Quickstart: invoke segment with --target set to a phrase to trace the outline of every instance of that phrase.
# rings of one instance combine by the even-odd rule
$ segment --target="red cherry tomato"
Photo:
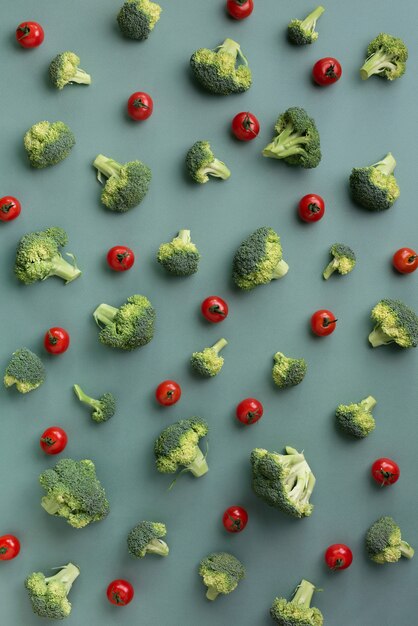
[[[166,380],[159,384],[157,388],[155,393],[157,401],[163,406],[170,406],[177,403],[180,399],[181,395],[181,388],[179,384],[174,381],[170,380]]]
[[[243,508],[239,506],[232,506],[225,510],[223,517],[223,524],[226,530],[231,533],[238,533],[242,531],[246,526],[248,522],[248,515],[247,511]]]
[[[307,194],[301,198],[298,208],[299,215],[302,220],[306,222],[314,222],[318,221],[323,217],[325,210],[325,203],[322,197],[316,194]]]
[[[238,420],[242,423],[246,425],[250,425],[256,423],[262,417],[263,413],[263,405],[259,401],[254,398],[247,398],[242,401],[237,405],[236,412],[236,416]]]
[[[17,537],[10,534],[8,534],[0,537],[0,560],[4,561],[13,559],[19,554],[20,550],[20,543]]]
[[[332,312],[324,309],[325,310],[319,310],[314,313],[311,318],[311,326],[313,333],[319,336],[324,336],[329,335],[335,331],[336,325],[337,320]]]
[[[325,560],[328,567],[332,570],[342,570],[348,568],[351,564],[353,559],[353,555],[351,549],[344,544],[333,544],[328,547],[325,553]]]
[[[26,21],[28,22],[23,22],[17,27],[16,32],[16,39],[21,46],[25,48],[33,48],[37,47],[43,43],[44,39],[44,33],[43,29],[39,23],[32,21]]]
[[[396,462],[388,458],[378,458],[373,464],[371,470],[372,475],[375,481],[382,486],[390,485],[396,483],[400,476],[400,469]]]
[[[254,7],[253,0],[227,0],[226,8],[231,17],[238,20],[244,19],[251,15]]]
[[[209,322],[216,323],[222,322],[228,315],[228,311],[229,311],[227,303],[221,298],[217,296],[210,296],[203,301],[201,305],[201,311],[203,315]]]
[[[255,115],[249,112],[240,112],[233,118],[232,123],[232,131],[235,136],[238,140],[245,141],[249,141],[255,139],[259,133],[260,129],[260,125],[258,120]]]
[[[51,354],[60,354],[64,353],[68,349],[70,342],[70,337],[68,332],[64,328],[58,327],[51,327],[46,333],[44,337],[44,346],[47,351]]]
[[[114,246],[108,251],[107,256],[107,262],[110,268],[118,272],[126,271],[130,269],[134,264],[135,260],[135,256],[133,251],[129,248],[125,246]]]
[[[418,256],[416,252],[410,248],[401,248],[394,254],[393,259],[393,264],[396,269],[401,273],[411,273],[415,271],[418,267]]]
[[[314,81],[321,86],[327,86],[336,82],[341,78],[342,72],[342,68],[340,64],[337,59],[331,57],[327,57],[319,60],[314,64],[312,72]]]
[[[127,107],[128,113],[131,118],[136,121],[142,121],[148,119],[152,115],[153,111],[153,101],[150,95],[144,92],[135,92],[130,96],[128,100]]]
[[[132,585],[128,581],[121,579],[116,579],[110,583],[107,589],[107,595],[109,602],[117,606],[125,606],[131,602],[134,596],[134,589]]]
[[[13,220],[18,217],[21,211],[21,205],[19,201],[15,197],[9,196],[5,196],[0,199],[0,220],[5,222]]]
[[[40,439],[40,446],[45,453],[49,455],[55,455],[61,453],[65,448],[67,444],[68,440],[67,434],[61,427],[54,426],[45,430]]]

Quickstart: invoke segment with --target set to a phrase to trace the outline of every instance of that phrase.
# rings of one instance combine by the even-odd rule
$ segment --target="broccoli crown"
[[[304,378],[307,370],[307,364],[304,358],[296,358],[286,357],[282,352],[277,352],[274,356],[274,363],[272,372],[272,376],[275,384],[280,388],[288,388],[300,384]]]
[[[314,120],[308,116],[307,112],[303,108],[297,107],[291,107],[279,116],[275,126],[277,136],[273,138],[272,142],[265,147],[262,153],[264,157],[279,159],[283,159],[288,165],[299,166],[305,168],[314,168],[318,166],[321,160],[320,137]]]
[[[371,560],[379,564],[398,562],[401,557],[412,558],[414,554],[414,549],[406,542],[402,540],[401,534],[401,530],[392,517],[384,516],[375,521],[366,533],[366,551]]]
[[[373,347],[395,342],[402,348],[418,347],[418,316],[413,310],[401,301],[390,299],[383,299],[372,309],[371,318],[376,324],[375,328],[369,336],[369,340]]]
[[[101,304],[96,310],[93,315],[97,323],[101,329],[99,337],[101,342],[110,347],[117,348],[130,351],[148,344],[152,339],[154,335],[154,331],[156,314],[154,309],[147,297],[140,295],[133,295],[127,299],[125,303],[118,308],[105,304]]]
[[[220,178],[224,180],[228,179],[231,173],[226,164],[214,157],[209,141],[197,141],[189,150],[186,156],[186,167],[188,172],[195,182],[203,184],[209,181],[209,176]]]
[[[87,84],[91,84],[91,76],[83,70],[79,68],[80,58],[73,52],[67,51],[57,55],[52,61],[49,67],[49,72],[52,83],[57,88],[61,90],[65,86],[70,83]]]
[[[161,244],[157,254],[157,261],[171,274],[178,276],[190,276],[198,271],[200,256],[199,252],[195,244],[191,241],[190,230],[180,230],[177,237],[173,238],[171,242]]]
[[[351,272],[354,268],[356,264],[356,256],[353,250],[347,245],[339,243],[336,243],[331,246],[330,253],[332,255],[333,259],[325,269],[323,273],[324,279],[328,279],[334,271],[338,271],[338,274],[345,275]]]
[[[161,556],[167,556],[169,552],[169,547],[162,539],[167,533],[165,524],[157,522],[142,521],[130,531],[127,538],[128,550],[131,555],[137,558],[144,558],[147,553],[158,554]]]
[[[347,405],[338,405],[336,412],[336,417],[338,425],[344,432],[357,438],[366,438],[375,428],[375,421],[371,412],[376,404],[376,400],[371,396],[369,396],[358,403],[354,403]]]
[[[191,71],[198,82],[208,91],[216,94],[227,95],[245,92],[251,87],[252,81],[252,73],[238,43],[230,39],[226,39],[223,43],[214,50],[202,48],[194,52],[190,60]],[[237,56],[242,63],[237,68]]]
[[[91,419],[96,422],[101,423],[107,421],[114,415],[116,408],[116,401],[114,395],[108,392],[104,394],[97,399],[90,397],[82,391],[79,385],[74,385],[74,390],[79,400],[92,408]]]
[[[118,13],[117,20],[119,27],[123,35],[131,39],[138,40],[143,40],[147,39],[158,21],[162,10],[158,4],[149,0],[126,0]]]
[[[71,459],[61,459],[54,468],[48,469],[40,475],[39,480],[46,493],[41,502],[42,506],[49,514],[62,517],[74,528],[82,528],[92,522],[96,522],[105,518],[109,511],[109,504],[104,490],[96,476],[95,465],[91,460],[76,461]]]
[[[224,363],[224,358],[218,354],[227,344],[227,340],[222,338],[215,344],[211,347],[208,347],[201,351],[193,353],[191,359],[191,365],[194,371],[200,375],[206,377],[212,377],[217,375],[221,370]]]
[[[65,159],[69,155],[72,148],[75,144],[75,136],[69,127],[64,123],[60,121],[52,123],[44,120],[33,125],[26,133],[24,137],[24,146],[28,156],[31,165],[38,169],[54,165]]]
[[[203,583],[208,587],[206,597],[210,600],[215,600],[219,594],[228,594],[235,590],[240,580],[245,577],[245,569],[242,563],[234,556],[228,553],[222,552],[210,554],[200,562],[199,573],[203,579]]]
[[[317,19],[321,16],[325,9],[321,6],[319,6],[303,20],[294,19],[289,23],[287,31],[290,42],[296,45],[303,45],[310,44],[317,40],[318,34],[315,30]]]
[[[62,567],[58,573],[51,577],[47,577],[41,572],[33,573],[25,579],[25,586],[28,591],[34,613],[41,617],[53,619],[64,619],[70,615],[72,606],[67,597],[74,581],[78,576],[80,572],[78,568],[70,562],[66,566]]]
[[[255,494],[271,506],[277,508],[288,515],[299,518],[311,516],[314,506],[308,502],[315,484],[315,478],[303,454],[292,448],[286,447],[286,454],[281,454],[261,449],[254,449],[251,454],[252,474],[252,486]]]
[[[371,211],[378,212],[389,209],[399,197],[400,191],[397,181],[393,173],[396,166],[396,161],[391,153],[388,153],[384,159],[370,166],[359,168],[354,168],[350,176],[349,183],[352,196],[355,202],[361,206]]]
[[[154,446],[154,450],[157,470],[162,473],[175,473],[180,466],[184,466],[187,469],[192,472],[195,477],[199,477],[208,471],[208,467],[205,459],[198,445],[200,439],[207,435],[208,431],[208,425],[206,421],[198,417],[192,417],[192,418],[180,420],[164,429],[156,440]]]
[[[98,178],[101,182],[101,174],[107,178],[101,196],[102,204],[109,209],[116,212],[125,212],[140,204],[147,194],[152,175],[149,167],[140,161],[132,161],[123,165],[113,160],[102,155],[98,155],[93,164],[98,171]]]
[[[367,49],[367,57],[365,62],[360,71],[361,78],[365,80],[374,74],[391,81],[400,77],[406,72],[406,62],[408,58],[408,50],[402,39],[393,36],[385,33],[380,33],[376,38],[372,40]]]
[[[272,280],[281,278],[286,274],[289,268],[287,264],[282,258],[282,249],[279,236],[272,228],[266,227],[260,227],[250,235],[243,241],[234,255],[233,264],[233,279],[235,283],[240,289],[247,290],[251,290],[257,286],[270,283]]]
[[[270,610],[270,614],[274,621],[281,626],[323,626],[323,616],[320,610],[315,607],[309,607],[315,590],[314,585],[308,581],[302,579],[291,601],[288,601],[284,598],[276,598]]]
[[[10,387],[15,384],[17,389],[20,393],[27,393],[36,389],[45,382],[46,373],[45,368],[40,358],[27,348],[21,348],[14,352],[6,368],[4,378],[4,383],[6,387]]]

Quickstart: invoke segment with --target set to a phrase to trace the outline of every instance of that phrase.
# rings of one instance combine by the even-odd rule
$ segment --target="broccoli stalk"
[[[98,170],[97,177],[100,183],[102,180],[101,175],[105,176],[107,179],[114,175],[118,176],[123,166],[116,161],[101,154],[99,154],[93,162],[93,166]]]
[[[69,562],[66,566],[60,567],[58,572],[53,576],[46,578],[42,572],[36,572],[27,577],[25,581],[25,586],[28,591],[34,613],[41,617],[57,620],[62,620],[69,616],[71,612],[71,604],[67,597],[71,589],[73,583],[80,573],[80,568]]]
[[[396,161],[392,154],[389,152],[384,159],[374,164],[370,167],[373,167],[380,171],[383,174],[387,176],[392,175],[396,167]]]
[[[78,567],[71,563],[69,563],[61,569],[53,576],[49,577],[45,577],[45,581],[48,583],[52,581],[61,583],[65,588],[67,595],[71,589],[73,583],[80,573],[80,571]]]
[[[77,266],[75,261],[75,257],[70,252],[65,254],[71,258],[72,258],[73,262],[71,263],[67,261],[59,254],[53,257],[50,261],[51,267],[50,276],[56,276],[61,278],[67,283],[71,282],[76,279],[81,275],[81,270]]]
[[[109,393],[105,393],[98,399],[93,398],[84,393],[79,385],[75,384],[73,388],[76,395],[79,400],[93,409],[91,416],[94,421],[98,423],[104,422],[114,416],[116,403],[113,394]]]
[[[274,158],[283,158],[297,154],[303,154],[304,152],[302,146],[310,142],[308,137],[300,135],[298,132],[294,132],[294,128],[292,123],[287,123],[285,127],[275,139],[274,142],[274,152],[272,144],[269,144],[263,151],[264,156],[271,156]]]
[[[206,457],[201,450],[199,446],[197,446],[197,453],[195,459],[187,466],[187,470],[191,472],[194,477],[200,477],[206,473],[207,473],[209,469],[207,464]]]
[[[315,31],[316,23],[319,18],[325,11],[324,7],[319,6],[303,20],[292,20],[288,26],[288,37],[291,43],[298,45],[304,45],[313,43],[318,37],[318,33]]]
[[[315,591],[315,586],[308,581],[303,579],[298,586],[295,594],[289,604],[294,604],[304,608],[309,608]]]
[[[119,310],[118,308],[104,303],[98,306],[94,312],[93,316],[95,320],[98,325],[102,324],[106,326],[112,323],[115,317]]]
[[[303,579],[298,586],[292,600],[288,601],[284,598],[276,598],[270,610],[270,614],[274,621],[281,625],[285,624],[291,626],[301,625],[306,626],[323,626],[323,616],[319,609],[310,606],[312,600],[313,594],[316,590],[314,585],[308,581]]]
[[[226,38],[223,43],[215,48],[215,50],[224,52],[232,56],[235,61],[237,60],[237,57],[242,61],[245,66],[248,66],[248,61],[244,54],[242,53],[240,45],[235,41],[229,38]]]
[[[369,335],[369,341],[373,348],[378,347],[382,345],[386,345],[395,342],[392,336],[386,334],[381,326],[377,325],[374,329]]]

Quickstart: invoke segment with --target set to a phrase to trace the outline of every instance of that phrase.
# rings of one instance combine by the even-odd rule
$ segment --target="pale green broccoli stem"
[[[374,167],[384,174],[389,176],[394,172],[396,165],[396,161],[391,152],[389,152],[384,159],[372,165]]]
[[[100,304],[94,312],[93,316],[95,320],[98,325],[102,324],[106,326],[112,323],[119,309],[110,305],[104,304]]]
[[[44,496],[41,500],[41,506],[44,508],[46,512],[52,515],[55,515],[59,510],[62,506],[63,503],[58,500],[57,498],[49,496]]]
[[[206,597],[207,599],[212,601],[216,599],[219,594],[215,587],[208,586],[210,587],[207,588]]]
[[[306,486],[306,490],[304,495],[302,499],[302,503],[308,503],[313,491],[314,485],[315,487],[316,480],[315,476],[311,473],[310,472],[308,482]]]
[[[180,239],[183,243],[187,244],[191,243],[191,239],[190,230],[186,230],[184,229],[179,231],[177,238]]]
[[[312,32],[315,30],[316,23],[319,18],[325,10],[323,6],[319,6],[311,13],[301,22],[301,26],[302,30],[308,30]]]
[[[388,68],[392,70],[396,69],[396,65],[391,61],[391,57],[386,54],[381,48],[378,53],[376,52],[369,56],[360,70],[360,75],[362,80],[366,80],[374,74],[380,73]]]
[[[228,343],[228,341],[226,339],[222,338],[216,342],[211,348],[217,355]]]
[[[81,275],[81,270],[77,266],[75,262],[74,257],[70,254],[66,255],[73,258],[73,265],[67,261],[60,255],[55,255],[51,261],[52,268],[50,274],[50,275],[54,275],[64,279],[66,283],[73,281]]]
[[[116,175],[120,172],[122,165],[116,161],[103,155],[99,154],[94,161],[93,165],[98,171],[98,178],[101,182],[100,174],[103,174],[106,178],[110,178],[111,176]]]
[[[202,167],[199,171],[203,174],[209,174],[215,177],[221,178],[225,180],[230,177],[231,173],[227,166],[221,161],[216,158],[214,158],[208,166]]]
[[[193,462],[186,467],[195,477],[199,477],[207,473],[209,469],[207,464],[206,459],[199,447],[197,447],[198,452]]]
[[[360,403],[362,407],[365,411],[370,412],[375,406],[377,402],[375,398],[371,396],[369,396],[366,398]]]
[[[323,272],[323,277],[326,281],[333,273],[333,272],[337,270],[339,264],[339,260],[335,258],[328,264],[328,265]]]
[[[401,555],[406,558],[411,559],[414,555],[414,550],[407,542],[402,540],[400,546]]]
[[[272,279],[279,279],[285,275],[286,275],[289,269],[289,265],[282,259],[276,266],[273,271],[272,275]]]
[[[300,607],[309,608],[312,600],[313,595],[315,591],[315,586],[308,581],[302,580],[297,588],[296,592],[294,596],[291,601],[291,604],[295,604]]]
[[[245,65],[248,65],[248,61],[242,52],[239,44],[233,40],[229,38],[227,38],[222,45],[217,47],[216,50],[221,50],[231,55],[236,59],[238,55],[239,57]]]
[[[92,407],[97,409],[97,408],[101,409],[101,402],[95,399],[90,397],[82,391],[82,390],[79,385],[75,384],[73,387],[75,393],[80,401]]]
[[[157,554],[161,556],[167,556],[169,553],[169,549],[167,544],[163,541],[159,539],[154,538],[148,543],[146,548],[147,552],[154,554]]]
[[[67,596],[71,588],[73,583],[80,573],[80,571],[78,567],[71,563],[67,563],[69,564],[61,569],[58,573],[51,577],[46,577],[45,580],[47,582],[53,581],[54,582],[59,582],[66,588]]]
[[[390,343],[393,343],[394,339],[385,333],[381,327],[382,326],[378,326],[369,334],[369,341],[373,347],[377,347],[382,345],[386,345]]]
[[[88,85],[91,84],[91,75],[90,75],[86,72],[80,68],[77,68],[76,72],[71,78],[70,82],[74,82],[80,84],[84,84]]]

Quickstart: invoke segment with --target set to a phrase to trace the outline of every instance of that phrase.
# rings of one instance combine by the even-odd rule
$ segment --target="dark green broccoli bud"
[[[58,572],[51,577],[47,577],[41,572],[33,573],[25,579],[25,586],[28,591],[34,613],[41,617],[57,620],[63,619],[69,616],[71,612],[72,606],[67,597],[75,580],[80,574],[80,568],[69,562],[66,566],[60,567]]]
[[[315,483],[315,478],[303,454],[293,448],[286,446],[284,455],[262,449],[254,449],[251,454],[252,474],[252,486],[256,495],[262,499],[270,506],[274,507],[291,516],[298,518],[307,517],[311,515],[314,507],[309,502]]]
[[[199,571],[200,576],[202,576],[204,584],[207,588],[206,598],[212,601],[216,599],[219,594],[228,594],[235,590],[239,582],[244,578],[246,573],[245,568],[241,562],[236,557],[231,554],[223,552],[210,554],[200,562]]]
[[[344,432],[357,438],[366,438],[375,428],[375,421],[371,411],[372,411],[377,402],[372,396],[369,396],[358,403],[354,403],[347,405],[338,405],[336,412],[336,417],[338,425]]]
[[[52,276],[57,276],[63,279],[66,284],[78,278],[81,274],[81,270],[77,267],[74,256],[70,253],[65,254],[73,260],[72,265],[61,256],[60,248],[66,245],[68,240],[67,234],[62,228],[56,227],[51,227],[42,231],[30,233],[23,236],[20,241],[17,248],[14,271],[18,279],[27,285],[37,281],[44,280]]]
[[[357,168],[353,168],[349,181],[350,189],[354,201],[361,206],[371,211],[379,212],[389,209],[399,197],[400,191],[397,181],[393,173],[396,166],[396,161],[391,153],[389,152],[383,160],[366,167]]]
[[[139,205],[145,197],[148,191],[152,175],[149,167],[139,160],[128,162],[123,165],[113,160],[102,155],[98,155],[92,165],[98,170],[98,180],[102,182],[101,174],[107,178],[101,196],[101,201],[104,206],[113,211],[118,212],[125,212]]]
[[[126,303],[117,308],[110,305],[104,304],[99,305],[93,314],[95,321],[101,329],[99,338],[102,343],[110,347],[117,348],[130,351],[148,344],[153,339],[156,314],[152,305],[146,297],[141,295],[133,295],[127,299]]]
[[[190,60],[190,64],[192,73],[201,86],[211,93],[223,95],[246,92],[251,86],[252,82],[252,74],[245,56],[244,56],[238,43],[228,38],[219,46],[213,50],[205,48],[198,49],[192,56]],[[241,63],[237,68],[237,60]]]
[[[60,121],[52,123],[44,120],[33,125],[26,133],[24,137],[24,146],[28,156],[31,165],[38,169],[54,165],[65,159],[70,153],[72,148],[75,144],[75,136],[69,127],[64,123]]]
[[[70,459],[61,459],[54,468],[47,469],[39,477],[40,484],[46,490],[46,495],[41,499],[41,504],[47,513],[64,518],[73,528],[83,528],[90,523],[103,520],[109,514],[109,504],[104,490],[97,478],[94,463],[90,460],[83,460],[77,461]]]
[[[408,50],[403,40],[385,33],[380,33],[369,45],[367,49],[367,57],[365,62],[360,71],[360,75],[363,80],[369,79],[371,75],[376,75],[391,81],[400,77],[406,72],[406,62],[408,58]]]
[[[200,255],[196,246],[191,240],[190,230],[180,230],[177,236],[170,242],[161,244],[157,254],[157,261],[171,274],[177,276],[189,276],[197,272],[200,259]]]
[[[27,348],[21,348],[14,352],[6,368],[4,378],[4,386],[9,387],[16,385],[17,390],[21,393],[27,393],[36,389],[44,383],[46,375],[45,368],[40,358]]]
[[[276,597],[270,610],[270,614],[273,620],[281,626],[323,626],[323,616],[321,612],[317,607],[310,607],[313,595],[316,589],[314,585],[306,580],[302,580],[298,586],[292,600],[288,601],[282,597]]]
[[[174,473],[182,466],[196,477],[204,475],[209,469],[205,457],[199,447],[199,440],[208,434],[208,425],[205,420],[198,417],[192,417],[192,418],[181,420],[171,425],[164,429],[156,440],[154,446],[154,450],[157,470],[162,473]]]
[[[158,4],[149,0],[126,0],[118,13],[117,20],[119,27],[123,35],[131,39],[143,41],[147,39],[154,28],[160,17],[162,9]]]
[[[332,275],[334,271],[338,271],[338,274],[345,275],[351,272],[354,268],[356,264],[356,256],[353,250],[347,245],[339,243],[334,243],[330,249],[330,254],[332,255],[333,259],[324,270],[323,277],[326,281]]]
[[[383,299],[372,309],[371,316],[372,320],[376,323],[374,330],[369,334],[369,340],[373,348],[391,343],[397,343],[400,347],[405,348],[417,347],[418,343],[418,316],[414,311],[401,301],[389,299]]]
[[[107,421],[115,414],[116,404],[115,397],[110,393],[105,393],[97,399],[90,397],[83,392],[79,385],[75,384],[73,388],[76,395],[79,400],[93,409],[91,415],[91,417],[95,422],[100,423]]]
[[[230,171],[224,163],[216,158],[213,153],[209,141],[197,141],[189,150],[186,156],[186,166],[189,173],[195,182],[203,184],[209,181],[209,176],[220,178],[224,180],[228,179],[232,175]]]
[[[259,285],[267,284],[274,280],[281,278],[288,273],[289,265],[282,259],[282,249],[279,236],[272,228],[266,227],[261,227],[256,230],[243,241],[234,255],[233,264],[233,279],[236,285],[241,289],[246,290],[250,290]]]
[[[127,538],[128,550],[131,555],[137,558],[144,558],[147,553],[153,554],[157,554],[161,556],[167,556],[169,553],[169,548],[166,542],[161,539],[165,536],[167,531],[165,524],[157,522],[142,521],[130,531]]]
[[[401,530],[392,517],[388,516],[384,516],[375,521],[366,533],[366,550],[368,555],[371,560],[379,564],[398,562],[402,556],[411,559],[414,555],[414,550],[407,542],[402,540],[401,534]]]
[[[318,39],[318,34],[315,30],[317,20],[325,10],[323,6],[318,6],[315,10],[308,15],[304,20],[293,19],[289,24],[287,30],[289,41],[296,45],[302,45],[311,44]]]
[[[304,379],[307,369],[307,364],[304,358],[296,358],[286,357],[282,352],[277,352],[274,356],[274,363],[272,372],[272,376],[275,383],[279,388],[288,388],[300,384]]]
[[[74,83],[87,85],[91,84],[91,76],[79,67],[80,59],[74,52],[68,51],[59,54],[53,59],[49,67],[49,73],[52,83],[56,88],[61,90],[65,85]]]
[[[222,338],[211,347],[204,348],[202,351],[193,353],[191,359],[191,365],[194,371],[200,375],[206,377],[212,377],[217,375],[221,370],[224,363],[224,358],[218,354],[228,343],[226,339]]]

